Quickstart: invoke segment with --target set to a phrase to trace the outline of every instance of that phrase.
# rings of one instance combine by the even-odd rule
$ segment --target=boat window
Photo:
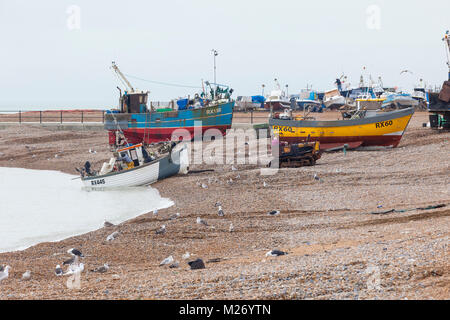
[[[135,149],[131,149],[133,150],[130,150],[131,158],[132,160],[136,160],[137,158],[137,154]]]

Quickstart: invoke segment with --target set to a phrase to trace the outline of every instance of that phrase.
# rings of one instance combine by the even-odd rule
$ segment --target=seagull
[[[239,170],[235,167],[234,166],[233,164],[231,168],[233,172],[234,171],[236,171]]]
[[[171,220],[174,220],[180,217],[180,213],[176,213],[172,215],[168,218]]]
[[[403,70],[399,73],[401,74],[405,73],[409,73],[413,74],[413,72],[409,70]]]
[[[162,225],[160,229],[156,230],[156,232],[154,233],[159,234],[165,234],[166,232],[166,226],[164,225]]]
[[[63,271],[59,264],[58,264],[55,269],[55,272],[56,276],[60,276],[63,275]]]
[[[320,179],[317,174],[318,173],[314,173],[313,179],[314,178],[316,180],[320,180]]]
[[[234,231],[234,227],[232,223],[230,223],[229,230],[229,232],[233,232]]]
[[[207,189],[208,187],[206,184],[202,183],[201,186],[203,189]]]
[[[263,185],[263,187],[267,187],[268,186],[266,182],[264,180]]]
[[[266,256],[275,256],[286,255],[287,253],[288,252],[284,252],[279,250],[272,250],[268,252],[267,251]]]
[[[22,280],[27,281],[31,279],[31,273],[28,269],[24,274],[23,272],[22,279]]]
[[[4,270],[0,272],[0,283],[3,280],[7,279],[9,275],[10,266],[8,264],[5,268],[4,266]]]
[[[178,268],[179,267],[179,263],[177,262],[176,262],[172,264],[168,267],[171,268]]]
[[[108,271],[109,270],[109,266],[106,262],[103,266],[93,269],[95,270],[90,270],[93,272],[104,273]]]
[[[166,258],[162,261],[161,260],[160,266],[170,264],[174,261],[173,256],[170,256]]]
[[[208,223],[204,220],[199,217],[197,217],[197,224],[202,224],[206,226],[208,226]]]
[[[187,253],[183,254],[182,258],[185,259],[185,260],[190,258],[190,256],[191,256],[189,252],[185,252]]]
[[[111,227],[116,226],[114,224],[105,220],[104,223],[104,227]]]
[[[153,215],[156,216],[158,215],[158,211],[156,208],[153,212]]]
[[[269,212],[268,215],[272,216],[276,216],[280,214],[280,211],[278,210],[273,210]]]
[[[74,248],[70,249],[66,252],[72,255],[73,256],[84,257],[84,255],[77,249]]]
[[[76,257],[73,257],[63,262],[63,265],[70,265],[74,263],[76,259]]]
[[[94,154],[96,154],[98,152],[93,149],[91,147],[89,150],[89,153]]]
[[[221,217],[225,216],[224,215],[224,211],[223,211],[221,206],[219,204],[218,209],[218,215]]]
[[[111,234],[107,236],[106,241],[110,241],[114,240],[119,236],[119,232],[116,231]]]
[[[228,184],[232,184],[233,182],[232,178],[230,178],[227,182]]]

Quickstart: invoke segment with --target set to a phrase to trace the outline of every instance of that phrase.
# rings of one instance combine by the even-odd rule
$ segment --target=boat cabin
[[[120,98],[120,109],[121,113],[146,113],[148,109],[147,110],[148,95],[148,91],[141,91],[129,92],[125,91],[125,92]]]
[[[118,151],[120,157],[123,158],[127,155],[133,162],[135,167],[140,165],[144,163],[143,146],[142,142],[139,144],[133,145],[117,150],[117,153]]]

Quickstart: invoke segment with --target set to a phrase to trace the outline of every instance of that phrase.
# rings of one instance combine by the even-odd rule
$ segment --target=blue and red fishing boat
[[[218,129],[224,136],[227,129],[231,128],[233,114],[234,102],[231,98],[233,90],[225,86],[215,84],[215,89],[206,81],[206,85],[209,90],[205,90],[200,94],[196,94],[193,99],[181,99],[177,101],[172,101],[167,108],[161,108],[157,109],[152,106],[148,107],[148,91],[136,91],[131,85],[113,62],[113,68],[129,89],[123,93],[120,89],[120,97],[119,110],[109,110],[105,116],[105,127],[109,132],[109,145],[120,145],[124,140],[128,143],[134,144],[143,142],[150,143],[171,140],[173,132],[178,129],[185,129],[193,139],[195,134],[203,133],[209,129]]]

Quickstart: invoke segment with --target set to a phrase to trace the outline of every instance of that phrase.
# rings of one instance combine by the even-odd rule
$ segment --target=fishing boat
[[[166,154],[156,158],[152,158],[147,152],[143,144],[130,145],[117,150],[115,156],[111,158],[109,162],[105,162],[99,172],[92,171],[88,161],[83,169],[77,169],[81,175],[81,180],[86,188],[93,189],[98,189],[128,187],[133,187],[147,185],[171,176],[178,174],[187,174],[189,169],[189,163],[188,152],[186,144],[180,144],[173,143]],[[129,159],[128,163],[125,159]]]
[[[338,89],[334,89],[332,90],[326,91],[324,94],[323,103],[326,108],[331,109],[338,109],[344,105],[345,105],[346,101],[345,97],[341,95]]]
[[[180,99],[175,105],[174,101],[166,108],[155,109],[152,105],[148,108],[148,91],[135,90],[113,61],[113,69],[128,89],[122,95],[122,90],[118,88],[120,92],[119,110],[110,110],[106,113],[104,127],[109,133],[109,142],[110,146],[117,146],[120,131],[130,143],[151,143],[163,141],[170,141],[175,130],[184,129],[184,132],[194,139],[194,134],[202,134],[209,129],[218,129],[224,136],[227,129],[231,128],[234,105],[235,101],[230,98],[233,90],[226,86],[216,84],[214,89],[210,83],[206,82],[207,89],[200,94],[196,94],[193,99]]]
[[[269,126],[271,127],[273,134],[278,135],[280,141],[285,141],[289,143],[297,143],[305,141],[319,141],[321,150],[327,150],[346,147],[348,149],[356,148],[362,146],[385,146],[396,147],[399,143],[414,112],[414,107],[390,112],[384,112],[365,117],[366,111],[362,110],[358,113],[348,120],[324,121],[309,120],[301,116],[280,119],[280,115],[269,118]]]
[[[280,85],[277,79],[274,79],[275,85],[275,90],[272,90],[270,94],[266,99],[264,104],[264,108],[268,110],[275,110],[273,111],[283,110],[286,108],[290,108],[291,106],[291,102],[287,94],[282,90]]]

